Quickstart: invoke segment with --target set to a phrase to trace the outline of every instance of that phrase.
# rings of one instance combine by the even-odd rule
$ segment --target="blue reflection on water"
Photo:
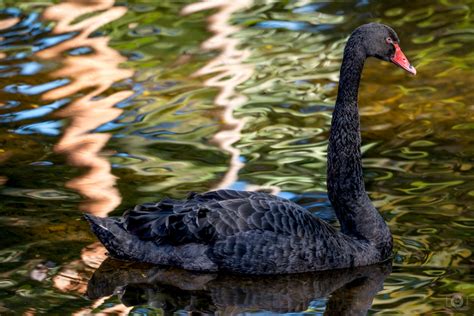
[[[75,32],[70,32],[72,33],[67,33],[58,35],[50,36],[46,38],[43,38],[35,42],[35,46],[33,49],[34,52],[48,48],[56,45],[73,37],[79,33]]]
[[[19,101],[15,100],[10,100],[6,101],[4,105],[0,108],[3,110],[9,109],[19,106],[21,103]]]
[[[4,87],[4,91],[15,94],[36,95],[41,94],[48,91],[66,85],[71,81],[68,79],[59,79],[53,81],[42,84],[37,85],[19,84],[14,84],[8,85]]]
[[[295,197],[297,195],[291,192],[283,191],[282,191],[280,192],[279,192],[278,196],[279,196],[286,199],[291,199]]]
[[[312,24],[306,22],[294,21],[284,21],[270,20],[268,21],[263,21],[256,24],[255,23],[255,27],[259,28],[268,29],[285,29],[293,31],[316,32],[327,30],[333,28],[333,25],[327,24],[312,25]]]
[[[33,75],[39,72],[43,67],[40,63],[34,62],[27,62],[17,65],[21,68],[20,73],[22,75]]]
[[[109,132],[117,129],[122,127],[126,125],[125,123],[119,123],[112,121],[110,121],[93,130],[93,132]]]
[[[36,162],[31,162],[30,165],[35,166],[53,166],[54,164],[53,162],[49,161],[34,161]]]
[[[301,31],[306,29],[308,25],[308,24],[304,22],[300,22],[284,21],[268,20],[270,21],[265,21],[257,23],[256,26],[260,28],[272,29],[273,28],[282,28],[294,31]]]
[[[42,122],[26,125],[12,131],[17,134],[27,135],[30,134],[40,134],[48,136],[59,136],[61,133],[61,129],[63,125],[63,121],[53,121],[52,120],[48,121]]]
[[[310,302],[309,309],[317,310],[322,311],[326,308],[328,299],[326,298],[319,298],[321,299],[317,299]]]
[[[233,183],[226,189],[237,190],[246,190],[248,183],[244,181],[237,181]]]
[[[73,32],[62,34],[50,34],[51,28],[48,26],[44,25],[40,18],[40,14],[37,12],[33,12],[27,15],[23,15],[19,9],[15,8],[7,8],[9,9],[0,10],[0,14],[14,17],[21,18],[20,22],[4,30],[0,30],[0,46],[5,50],[16,50],[7,56],[6,60],[13,60],[26,58],[36,52],[59,44],[77,35],[77,32]]]
[[[86,55],[92,53],[93,51],[91,47],[87,47],[83,46],[82,47],[78,47],[73,49],[68,52],[69,55],[74,56]]]
[[[7,122],[12,122],[30,119],[41,117],[46,115],[61,107],[69,102],[69,99],[61,99],[63,100],[58,100],[50,104],[42,106],[38,108],[32,109],[16,112],[9,113],[0,115],[0,122],[4,123]]]

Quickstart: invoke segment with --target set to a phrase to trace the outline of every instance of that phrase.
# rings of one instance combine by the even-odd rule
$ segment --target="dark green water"
[[[393,26],[401,39],[401,47],[419,73],[413,78],[392,65],[371,59],[365,66],[360,93],[360,103],[366,185],[374,202],[387,220],[394,235],[396,251],[392,271],[373,300],[369,314],[471,314],[474,308],[473,252],[474,142],[474,22],[472,1],[370,1],[348,2],[273,1],[213,1],[214,9],[184,1],[28,1],[0,0],[0,279],[0,315],[19,314],[128,313],[161,315],[165,306],[143,303],[133,308],[124,306],[115,294],[105,299],[89,300],[84,297],[88,280],[106,256],[80,215],[84,212],[117,215],[132,205],[166,197],[182,198],[190,191],[205,191],[217,188],[254,189],[265,188],[301,203],[325,218],[334,220],[325,193],[325,153],[332,108],[335,100],[342,50],[348,34],[359,25],[375,20]],[[295,311],[321,314],[327,306],[327,293]],[[216,304],[207,295],[200,304],[211,305],[222,314],[246,311]],[[286,312],[269,304],[247,308],[248,313]],[[175,308],[183,314],[189,304],[180,300]],[[165,286],[162,295],[182,295]],[[267,298],[276,302],[283,298],[276,295]],[[261,283],[271,292],[271,283]],[[234,287],[241,283],[229,280]]]

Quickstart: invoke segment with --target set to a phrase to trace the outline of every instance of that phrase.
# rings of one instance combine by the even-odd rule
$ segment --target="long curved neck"
[[[365,190],[362,172],[361,152],[360,149],[361,145],[360,126],[357,100],[360,80],[366,57],[365,53],[362,47],[356,43],[351,36],[346,46],[340,73],[340,81],[336,103],[332,119],[328,150],[328,192],[331,202],[335,203],[353,200],[361,195],[365,194]]]
[[[365,190],[361,157],[361,146],[360,123],[357,104],[359,84],[366,57],[365,51],[357,38],[352,37],[347,41],[340,73],[340,83],[335,108],[333,114],[328,149],[328,160],[327,181],[328,195],[341,225],[341,231],[346,234],[371,241],[380,244],[382,248],[391,249],[391,234],[383,219],[373,205]]]

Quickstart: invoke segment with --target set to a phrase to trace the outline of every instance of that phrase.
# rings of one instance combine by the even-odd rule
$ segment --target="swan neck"
[[[360,124],[357,101],[360,79],[366,57],[363,47],[351,37],[346,46],[340,73],[340,83],[335,108],[333,114],[328,147],[328,162],[327,181],[328,195],[341,225],[342,233],[361,239],[367,240],[374,244],[380,252],[381,257],[385,258],[390,255],[392,247],[392,240],[390,232],[385,222],[373,205],[365,190],[361,156],[361,145]]]
[[[356,199],[365,194],[365,189],[362,172],[361,149],[360,122],[357,103],[359,86],[361,75],[366,57],[362,47],[356,43],[350,38],[346,46],[340,72],[340,81],[336,103],[333,114],[328,149],[328,193],[331,200],[335,204]]]

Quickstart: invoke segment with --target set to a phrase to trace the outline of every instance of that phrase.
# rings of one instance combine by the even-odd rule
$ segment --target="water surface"
[[[371,59],[365,66],[360,93],[360,104],[366,184],[373,200],[389,224],[394,236],[396,252],[392,270],[374,299],[369,314],[469,313],[474,305],[472,239],[474,186],[473,181],[474,24],[471,1],[370,1],[346,2],[274,1],[213,1],[205,4],[189,1],[20,1],[0,0],[0,301],[0,314],[67,314],[91,312],[161,314],[164,307],[143,303],[127,308],[116,295],[91,301],[84,297],[88,280],[106,256],[102,247],[97,243],[80,214],[118,215],[129,206],[166,197],[182,198],[190,191],[205,191],[218,188],[265,189],[298,202],[330,221],[334,220],[325,192],[325,157],[329,125],[335,98],[343,46],[348,35],[358,25],[372,21],[387,23],[397,30],[404,52],[419,72],[415,78],[392,65]],[[320,314],[328,307],[326,296],[296,311]],[[184,312],[186,305],[179,305],[175,310]],[[257,314],[271,309],[248,310]]]

